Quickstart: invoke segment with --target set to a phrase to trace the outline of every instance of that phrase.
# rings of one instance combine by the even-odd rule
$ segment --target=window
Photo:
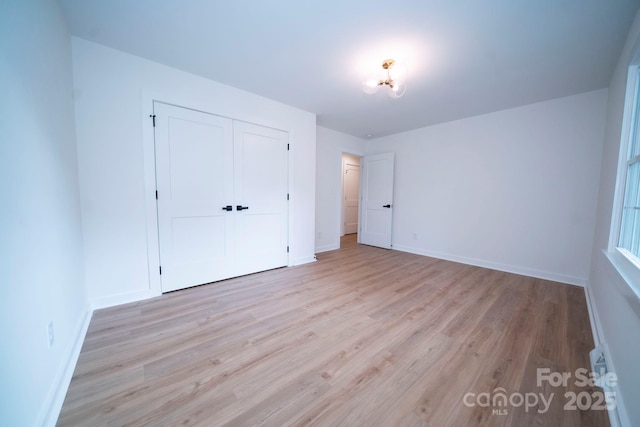
[[[606,254],[612,264],[624,279],[632,292],[640,301],[640,66],[634,64],[629,69],[625,102],[623,126],[622,130],[615,200],[614,205],[614,215],[612,219],[609,247]],[[635,64],[640,63],[640,50],[636,56]]]
[[[623,145],[622,150],[626,150],[626,166],[624,171],[625,187],[623,199],[618,245],[618,249],[633,261],[640,264],[640,104],[640,73],[635,68],[635,87],[633,91],[633,104],[631,118],[629,124],[628,143]]]

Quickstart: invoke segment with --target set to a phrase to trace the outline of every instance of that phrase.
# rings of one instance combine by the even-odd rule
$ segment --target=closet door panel
[[[287,197],[288,185],[288,133],[244,122],[234,122],[235,174],[234,184],[236,199],[236,207],[249,208],[237,211],[236,223],[237,253],[237,274],[247,274],[287,265],[288,259],[287,249],[288,239],[287,223],[288,203]]]
[[[233,203],[233,151],[232,120],[188,109],[154,102],[154,112],[156,116],[155,142],[156,146],[156,170],[158,194],[158,216],[162,291],[167,292],[235,276],[235,220],[233,211],[222,210],[223,206]]]

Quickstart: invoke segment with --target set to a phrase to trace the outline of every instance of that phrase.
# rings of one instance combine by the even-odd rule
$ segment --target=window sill
[[[621,286],[620,289],[626,296],[635,299],[636,304],[640,305],[640,265],[639,265],[628,257],[621,251],[616,248],[610,251],[602,250],[611,264],[625,282],[626,286]]]

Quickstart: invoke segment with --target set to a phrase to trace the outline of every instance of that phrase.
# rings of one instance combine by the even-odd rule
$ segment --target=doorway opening
[[[342,154],[342,167],[341,192],[342,190],[341,205],[340,242],[341,247],[344,241],[357,240],[357,236],[359,228],[360,179],[360,156],[344,152]]]

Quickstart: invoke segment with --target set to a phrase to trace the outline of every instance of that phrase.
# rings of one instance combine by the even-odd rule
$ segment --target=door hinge
[[[287,195],[287,200],[290,200],[290,196],[288,192]]]
[[[158,199],[158,192],[156,189],[155,193],[155,197],[157,201]]]
[[[287,248],[287,253],[289,253],[289,249],[290,250],[288,245]]]
[[[161,276],[162,272],[162,268],[163,267],[159,266],[159,273]]]
[[[153,127],[156,127],[156,115],[154,114],[149,116],[150,118],[151,116],[153,123]]]
[[[290,148],[290,144],[287,144],[287,149],[289,152]]]

